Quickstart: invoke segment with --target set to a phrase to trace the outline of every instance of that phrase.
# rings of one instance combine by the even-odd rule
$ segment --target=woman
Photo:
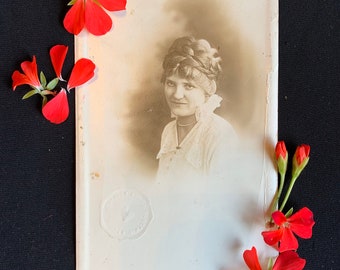
[[[174,41],[163,61],[163,73],[162,80],[165,96],[172,116],[176,119],[165,126],[162,134],[160,151],[157,156],[159,162],[158,177],[165,177],[176,178],[200,176],[224,177],[227,163],[227,157],[235,144],[236,136],[232,126],[225,120],[213,112],[220,104],[222,98],[215,94],[217,86],[216,81],[221,70],[220,63],[221,59],[217,54],[217,50],[211,47],[207,41],[202,39],[198,40],[192,37],[183,37]]]

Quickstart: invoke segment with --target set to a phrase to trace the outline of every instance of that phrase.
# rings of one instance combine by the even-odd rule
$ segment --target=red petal
[[[249,268],[251,270],[261,270],[261,267],[258,259],[257,252],[255,247],[251,247],[253,248],[250,250],[245,250],[243,254],[243,257],[245,262]]]
[[[93,77],[94,75],[95,64],[90,60],[85,58],[80,58],[75,64],[72,71],[67,85],[67,89],[69,90],[73,88],[81,85],[85,83]]]
[[[63,122],[68,118],[69,112],[69,108],[67,96],[66,91],[65,89],[60,89],[62,90],[43,107],[42,112],[45,118],[49,120],[51,122],[55,124],[59,124]]]
[[[99,0],[100,4],[106,9],[110,11],[116,11],[125,10],[126,6],[126,0]]]
[[[25,61],[21,63],[21,67],[24,73],[22,77],[21,75],[20,81],[21,79],[23,83],[25,80],[25,83],[15,84],[17,85],[24,84],[28,84],[36,88],[41,88],[41,84],[38,77],[37,65],[35,56],[33,56],[33,58],[32,62],[29,61]],[[19,77],[20,76],[16,75],[16,79],[19,79]],[[24,76],[26,77],[24,80]]]
[[[17,88],[15,87],[26,84],[30,84],[30,81],[28,77],[24,74],[23,74],[16,70],[16,71],[13,72],[12,77],[12,85],[13,91]]]
[[[272,213],[272,217],[275,223],[276,224],[280,226],[286,222],[287,222],[287,220],[284,214],[280,211],[276,211]]]
[[[298,242],[291,229],[287,228],[283,228],[282,238],[281,239],[279,247],[279,252],[282,252],[290,250],[296,250],[298,247]]]
[[[287,252],[280,253],[280,254],[275,262],[274,267],[273,265],[273,270],[302,270],[304,267],[306,263],[306,260],[299,257],[297,253],[293,251],[285,251]]]
[[[112,27],[112,21],[109,15],[104,11],[102,7],[97,4],[92,1],[94,0],[89,0],[86,2],[85,17],[85,24],[88,31],[94,35],[103,35],[109,31]]]
[[[312,227],[313,227],[315,223],[313,217],[313,213],[309,208],[305,207],[298,211],[289,218],[288,217],[288,221],[290,225],[290,229],[296,234],[302,238],[307,239],[312,237]]]
[[[265,231],[261,233],[264,239],[265,243],[271,246],[275,245],[277,243],[281,240],[283,232],[283,229],[277,229],[279,230],[271,231]]]
[[[70,9],[65,16],[63,23],[66,30],[72,34],[76,35],[80,33],[84,27],[85,23],[85,1],[81,0],[77,0],[74,4]]]
[[[68,50],[68,46],[62,45],[54,45],[50,50],[50,58],[55,72],[57,76],[60,80],[63,80],[62,77],[61,73],[65,58]]]

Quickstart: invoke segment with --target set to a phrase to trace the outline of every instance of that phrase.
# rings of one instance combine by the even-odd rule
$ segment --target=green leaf
[[[60,79],[56,78],[54,79],[47,84],[46,89],[49,90],[53,90],[56,86],[58,84],[59,80]]]
[[[40,75],[40,81],[43,88],[47,87],[46,86],[46,78],[43,72],[41,70]]]
[[[36,94],[40,93],[40,91],[36,89],[34,89],[30,91],[25,94],[22,98],[23,100],[28,98]]]
[[[67,5],[69,6],[74,5],[77,0],[71,0]]]
[[[285,215],[287,219],[288,218],[292,215],[293,211],[293,207],[292,208],[291,207]]]

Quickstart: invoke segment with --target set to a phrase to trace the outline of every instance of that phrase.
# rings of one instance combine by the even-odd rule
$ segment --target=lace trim
[[[213,113],[216,108],[220,107],[220,104],[222,100],[222,97],[221,97],[216,94],[212,94],[205,103],[196,109],[196,111],[195,116],[197,121],[199,121],[209,116]]]

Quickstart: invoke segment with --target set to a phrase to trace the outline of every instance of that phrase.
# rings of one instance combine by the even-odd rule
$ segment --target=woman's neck
[[[189,116],[182,116],[177,118],[177,126],[182,127],[184,127],[194,125],[197,121],[195,115],[191,115]]]
[[[195,115],[191,116],[185,117],[178,117],[177,120],[177,128],[178,144],[180,145],[181,143],[190,131],[195,125],[197,122]]]

